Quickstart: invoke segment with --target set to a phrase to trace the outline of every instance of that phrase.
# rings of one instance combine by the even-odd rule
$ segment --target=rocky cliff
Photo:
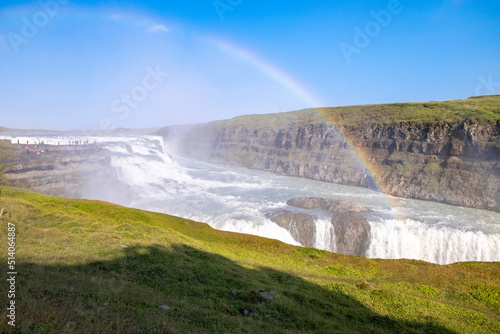
[[[368,222],[360,213],[370,211],[367,207],[357,202],[328,198],[310,197],[306,197],[289,199],[286,203],[290,207],[296,207],[309,210],[312,209],[320,209],[333,215],[331,222],[334,228],[335,234],[335,247],[331,243],[329,250],[333,250],[338,253],[364,256],[370,245],[370,232],[371,228]],[[279,209],[268,212],[265,216],[279,226],[288,230],[293,238],[302,245],[306,247],[314,247],[317,233],[316,228],[316,221],[318,217],[312,214],[306,213],[298,213],[284,209]]]
[[[110,158],[109,151],[91,147],[78,147],[63,149],[58,146],[42,146],[38,148],[39,155],[32,152],[36,149],[32,147],[30,152],[24,145],[12,145],[4,142],[2,146],[1,183],[32,190],[45,194],[78,198],[97,198],[118,201],[125,198],[127,192],[123,185],[118,182],[114,171],[110,166]]]
[[[193,126],[163,128],[159,132],[168,141],[175,142],[179,153],[194,158],[239,165],[286,175],[303,177],[324,181],[373,188],[397,196],[442,202],[456,205],[500,211],[500,95],[458,101],[378,105],[312,109],[280,114],[243,116],[229,120]]]

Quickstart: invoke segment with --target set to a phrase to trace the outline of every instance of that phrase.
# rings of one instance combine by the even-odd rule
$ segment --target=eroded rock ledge
[[[46,146],[38,149],[43,153],[39,155],[27,152],[25,147],[21,147],[17,145],[7,145],[10,155],[8,159],[4,159],[1,172],[4,183],[18,187],[33,190],[44,194],[77,198],[97,198],[117,202],[127,201],[128,188],[119,182],[116,173],[110,164],[110,152],[104,149],[88,147],[78,147],[63,149],[58,146]]]
[[[317,216],[301,213],[297,213],[287,210],[276,210],[266,214],[266,217],[275,223],[279,226],[284,228],[289,231],[292,237],[301,244],[306,247],[315,247],[316,231],[315,221]]]
[[[315,209],[321,209],[333,215],[330,223],[334,226],[336,250],[337,253],[357,255],[365,255],[370,243],[370,226],[368,222],[360,213],[370,210],[360,203],[353,201],[314,197],[307,197],[305,198],[295,198],[287,201],[287,205],[310,210]],[[306,247],[315,247],[316,235],[316,225],[315,221],[319,218],[316,215],[304,213],[297,213],[284,209],[267,212],[266,217],[280,226],[288,230],[294,239]]]
[[[335,232],[336,248],[337,253],[347,254],[364,255],[368,249],[370,242],[370,232],[371,228],[367,220],[360,214],[356,212],[341,212],[333,215],[331,222],[334,227]]]
[[[264,170],[284,175],[303,177],[327,182],[373,188],[395,196],[427,200],[468,207],[500,211],[500,120],[475,120],[473,115],[481,114],[481,110],[500,106],[500,96],[449,102],[435,103],[341,107],[318,110],[305,110],[279,114],[243,116],[229,120],[182,127],[165,127],[158,132],[167,141],[178,145],[178,153],[191,158],[238,165],[253,169]],[[479,106],[470,110],[470,117],[457,117],[450,121],[441,121],[433,108],[443,108],[451,115],[456,115],[459,108],[469,108],[475,103]],[[333,117],[336,122],[330,123],[320,115]]]
[[[360,203],[353,201],[333,199],[329,198],[309,197],[303,197],[291,199],[286,202],[287,205],[306,209],[315,209],[319,208],[330,213],[336,213],[357,212],[357,213],[369,211],[370,210]]]

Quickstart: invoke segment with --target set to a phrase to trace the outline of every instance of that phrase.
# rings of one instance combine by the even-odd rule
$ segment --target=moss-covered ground
[[[0,187],[0,209],[4,208],[0,221],[0,258],[3,275],[0,291],[3,305],[7,304],[7,223],[16,224],[16,296],[17,316],[15,329],[9,325],[4,306],[0,320],[0,332],[7,333],[495,333],[500,333],[500,263],[460,263],[444,266],[409,260],[377,260],[291,246],[274,240],[214,230],[205,224],[166,215],[122,207],[102,202],[51,197],[9,187]],[[250,294],[254,291],[266,290],[275,295],[275,300],[267,300]],[[239,311],[245,306],[254,310],[248,316]]]
[[[417,124],[434,124],[438,123],[449,124],[462,123],[466,121],[479,122],[500,122],[500,95],[487,95],[485,96],[471,97],[467,99],[446,101],[418,103],[395,103],[360,105],[333,107],[325,107],[273,114],[240,116],[227,121],[224,126],[228,127],[241,125],[246,126],[250,125],[256,128],[278,128],[290,123],[311,124],[327,122],[336,126],[365,126],[398,124],[411,122]]]

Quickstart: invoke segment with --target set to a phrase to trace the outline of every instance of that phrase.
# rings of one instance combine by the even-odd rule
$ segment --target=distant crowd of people
[[[48,149],[36,150],[38,149],[32,149],[29,147],[27,147],[26,152],[28,154],[32,154],[39,155],[43,153],[47,153],[49,152]]]
[[[89,140],[68,140],[67,145],[63,144],[61,149],[61,142],[58,140],[57,145],[53,145],[47,144],[43,141],[37,142],[35,141],[32,145],[32,147],[28,146],[30,145],[29,139],[26,142],[26,154],[31,155],[39,156],[46,153],[53,152],[74,152],[79,151],[98,150],[102,149],[102,145],[97,145],[97,141],[92,142]],[[80,148],[67,148],[67,146],[84,146]],[[17,141],[17,145],[22,145],[19,139]]]
[[[90,141],[91,140],[83,140],[85,141],[79,140],[69,140],[68,143],[69,146],[74,145],[95,145],[93,146],[97,145],[97,141],[95,139],[94,142],[91,144]],[[34,145],[46,145],[44,141],[36,142],[35,140]],[[61,145],[60,141],[58,141],[56,146],[60,146]],[[17,143],[19,145],[21,145],[20,141],[18,138]],[[29,140],[27,140],[26,145],[30,145]],[[55,145],[53,144],[46,144],[49,145]]]

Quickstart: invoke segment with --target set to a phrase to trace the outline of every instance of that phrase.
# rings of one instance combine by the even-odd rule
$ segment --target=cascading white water
[[[483,210],[455,207],[437,203],[399,198],[397,207],[388,207],[385,196],[372,190],[284,176],[232,166],[220,165],[172,157],[162,151],[165,146],[160,136],[118,136],[110,137],[63,135],[0,135],[0,139],[11,139],[13,143],[42,142],[54,144],[77,140],[96,142],[111,151],[111,164],[119,178],[131,191],[128,202],[123,204],[133,207],[175,215],[207,223],[216,229],[257,235],[276,239],[292,244],[298,244],[287,230],[278,226],[265,217],[266,212],[277,209],[298,210],[287,206],[285,202],[290,198],[311,196],[355,200],[373,210],[365,215],[371,226],[371,241],[366,256],[373,258],[403,258],[418,259],[441,264],[463,261],[500,261],[500,214]],[[336,250],[334,229],[330,221],[331,216],[323,212],[313,212],[318,216],[314,244],[316,248],[332,251]]]
[[[334,252],[336,251],[335,237],[335,233],[334,228],[329,219],[320,219],[322,218],[316,220],[316,230],[314,247],[319,249],[326,250]]]
[[[162,184],[166,183],[177,182],[181,183],[188,182],[192,182],[192,178],[186,173],[184,169],[174,162],[170,156],[163,153],[159,142],[154,142],[143,138],[139,138],[125,143],[121,142],[113,142],[105,144],[105,148],[111,151],[111,164],[118,172],[119,178],[125,183],[135,188],[139,188],[146,191],[152,188],[160,188]],[[157,139],[162,140],[159,136]],[[164,172],[168,169],[168,173]]]
[[[400,258],[417,259],[435,263],[450,263],[477,259],[483,261],[498,261],[500,253],[500,239],[498,234],[489,235],[479,231],[465,231],[444,226],[438,227],[432,227],[411,219],[407,219],[403,222],[392,219],[382,222],[371,223],[371,243],[366,255],[372,258],[381,258],[396,259]]]

